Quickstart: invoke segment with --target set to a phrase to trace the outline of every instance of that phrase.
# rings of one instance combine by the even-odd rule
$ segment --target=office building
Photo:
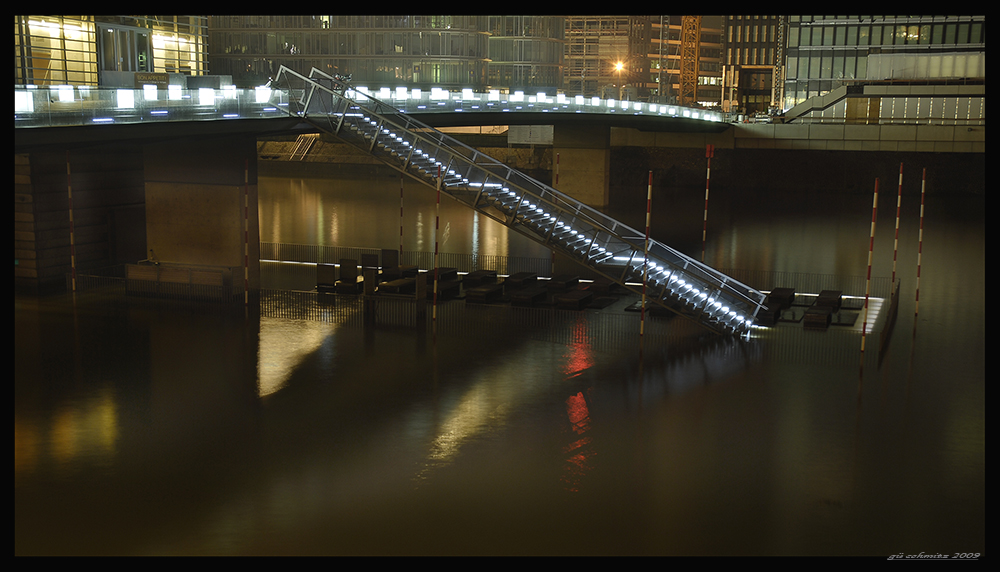
[[[488,16],[489,46],[488,83],[493,89],[522,90],[528,93],[540,91],[554,93],[563,87],[565,29],[564,18],[551,16]]]
[[[562,18],[534,16],[369,15],[317,16],[209,16],[212,73],[231,75],[238,86],[260,85],[275,75],[281,64],[305,74],[314,67],[328,73],[350,75],[354,83],[371,89],[399,87],[488,90],[493,89],[557,90],[562,83]]]
[[[111,15],[49,16],[15,15],[15,85],[36,86],[68,85],[103,87],[136,87],[135,74],[160,74],[159,81],[184,82],[182,77],[201,76],[208,72],[205,47],[207,36],[207,18],[203,16],[117,16]]]
[[[813,97],[827,93],[838,87],[865,80],[906,79],[952,79],[974,77],[979,74],[985,75],[985,16],[879,16],[788,16],[784,108],[788,109]]]
[[[780,87],[782,47],[778,40],[783,40],[783,18],[773,15],[734,15],[724,17],[724,45],[721,102],[723,111],[749,115],[768,112],[772,105],[772,101],[780,101],[780,90],[776,92],[775,88]],[[779,83],[774,82],[777,75]]]

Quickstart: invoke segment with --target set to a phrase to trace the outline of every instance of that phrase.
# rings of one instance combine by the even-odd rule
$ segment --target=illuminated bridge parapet
[[[142,89],[97,89],[84,86],[54,86],[38,88],[15,88],[15,128],[147,123],[179,121],[216,121],[220,120],[286,118],[287,98],[272,98],[272,89],[264,87],[252,89],[221,88],[181,89],[176,85],[165,91],[149,87]],[[522,92],[502,93],[496,90],[485,93],[463,90],[458,92],[439,89],[425,90],[400,88],[372,91],[357,86],[356,91],[386,102],[404,113],[421,114],[443,113],[452,114],[486,113],[537,114],[549,113],[680,118],[709,122],[723,122],[722,114],[706,110],[634,101]]]

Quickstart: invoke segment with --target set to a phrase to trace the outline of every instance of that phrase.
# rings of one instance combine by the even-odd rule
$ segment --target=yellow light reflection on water
[[[15,415],[15,474],[32,471],[45,456],[53,459],[61,466],[69,466],[80,461],[95,462],[104,462],[116,454],[119,429],[116,400],[112,389],[104,388],[94,396],[74,402],[74,406],[63,406],[54,411],[49,419],[20,419]]]
[[[530,356],[525,356],[525,363],[543,364],[551,361],[556,367],[527,371],[511,366],[507,362],[493,364],[478,371],[476,377],[460,395],[443,407],[441,422],[434,427],[423,466],[414,479],[419,482],[427,480],[433,471],[455,463],[462,449],[505,429],[511,416],[521,408],[537,402],[544,394],[552,389],[552,383],[573,379],[594,365],[596,356],[589,344],[579,341],[568,346],[539,344],[522,348]],[[589,428],[589,413],[581,392],[566,401],[568,419],[573,430],[580,436],[579,440],[563,449],[567,462],[577,467],[568,470],[573,476],[565,476],[568,490],[578,490],[580,477],[590,470],[592,451],[588,446],[592,440],[585,434]],[[571,327],[577,336],[582,336],[586,327],[583,320]],[[537,377],[538,372],[545,372],[541,378]],[[554,379],[551,372],[558,372]]]
[[[308,320],[296,320],[261,317],[258,355],[258,395],[262,397],[275,393],[284,387],[295,368],[308,356],[314,353],[334,331],[336,326],[330,323]]]
[[[476,377],[457,398],[444,406],[441,422],[434,428],[424,465],[414,479],[419,482],[428,479],[432,470],[452,464],[463,446],[501,430],[506,426],[510,414],[533,400],[546,389],[546,384],[541,384],[535,377],[505,363],[497,363],[477,371]],[[525,352],[536,353],[552,349],[526,347]],[[529,355],[527,363],[537,363]],[[535,355],[539,361],[544,361],[546,357]]]

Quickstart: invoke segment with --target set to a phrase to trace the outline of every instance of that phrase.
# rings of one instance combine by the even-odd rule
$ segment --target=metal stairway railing
[[[361,92],[346,83],[314,68],[307,77],[282,66],[272,83],[274,103],[303,118],[320,129],[366,151],[399,171],[436,188],[440,178],[441,192],[553,250],[558,251],[638,294],[643,278],[645,235],[574,199],[547,186]],[[763,294],[659,242],[648,240],[647,295],[651,302],[691,319],[716,332],[736,335],[747,333],[764,300]]]

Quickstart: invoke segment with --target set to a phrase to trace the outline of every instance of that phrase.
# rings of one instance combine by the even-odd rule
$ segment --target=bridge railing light
[[[134,109],[135,105],[134,98],[134,91],[130,89],[118,89],[116,92],[116,99],[117,103],[116,107],[120,109]]]
[[[58,100],[63,103],[70,102],[74,102],[74,95],[73,86],[67,85],[62,85],[60,86],[56,86],[54,90],[56,94]]]
[[[29,91],[21,90],[15,90],[15,113],[33,113],[34,110],[33,93]]]
[[[213,88],[198,88],[198,101],[199,105],[214,105],[215,94]]]

